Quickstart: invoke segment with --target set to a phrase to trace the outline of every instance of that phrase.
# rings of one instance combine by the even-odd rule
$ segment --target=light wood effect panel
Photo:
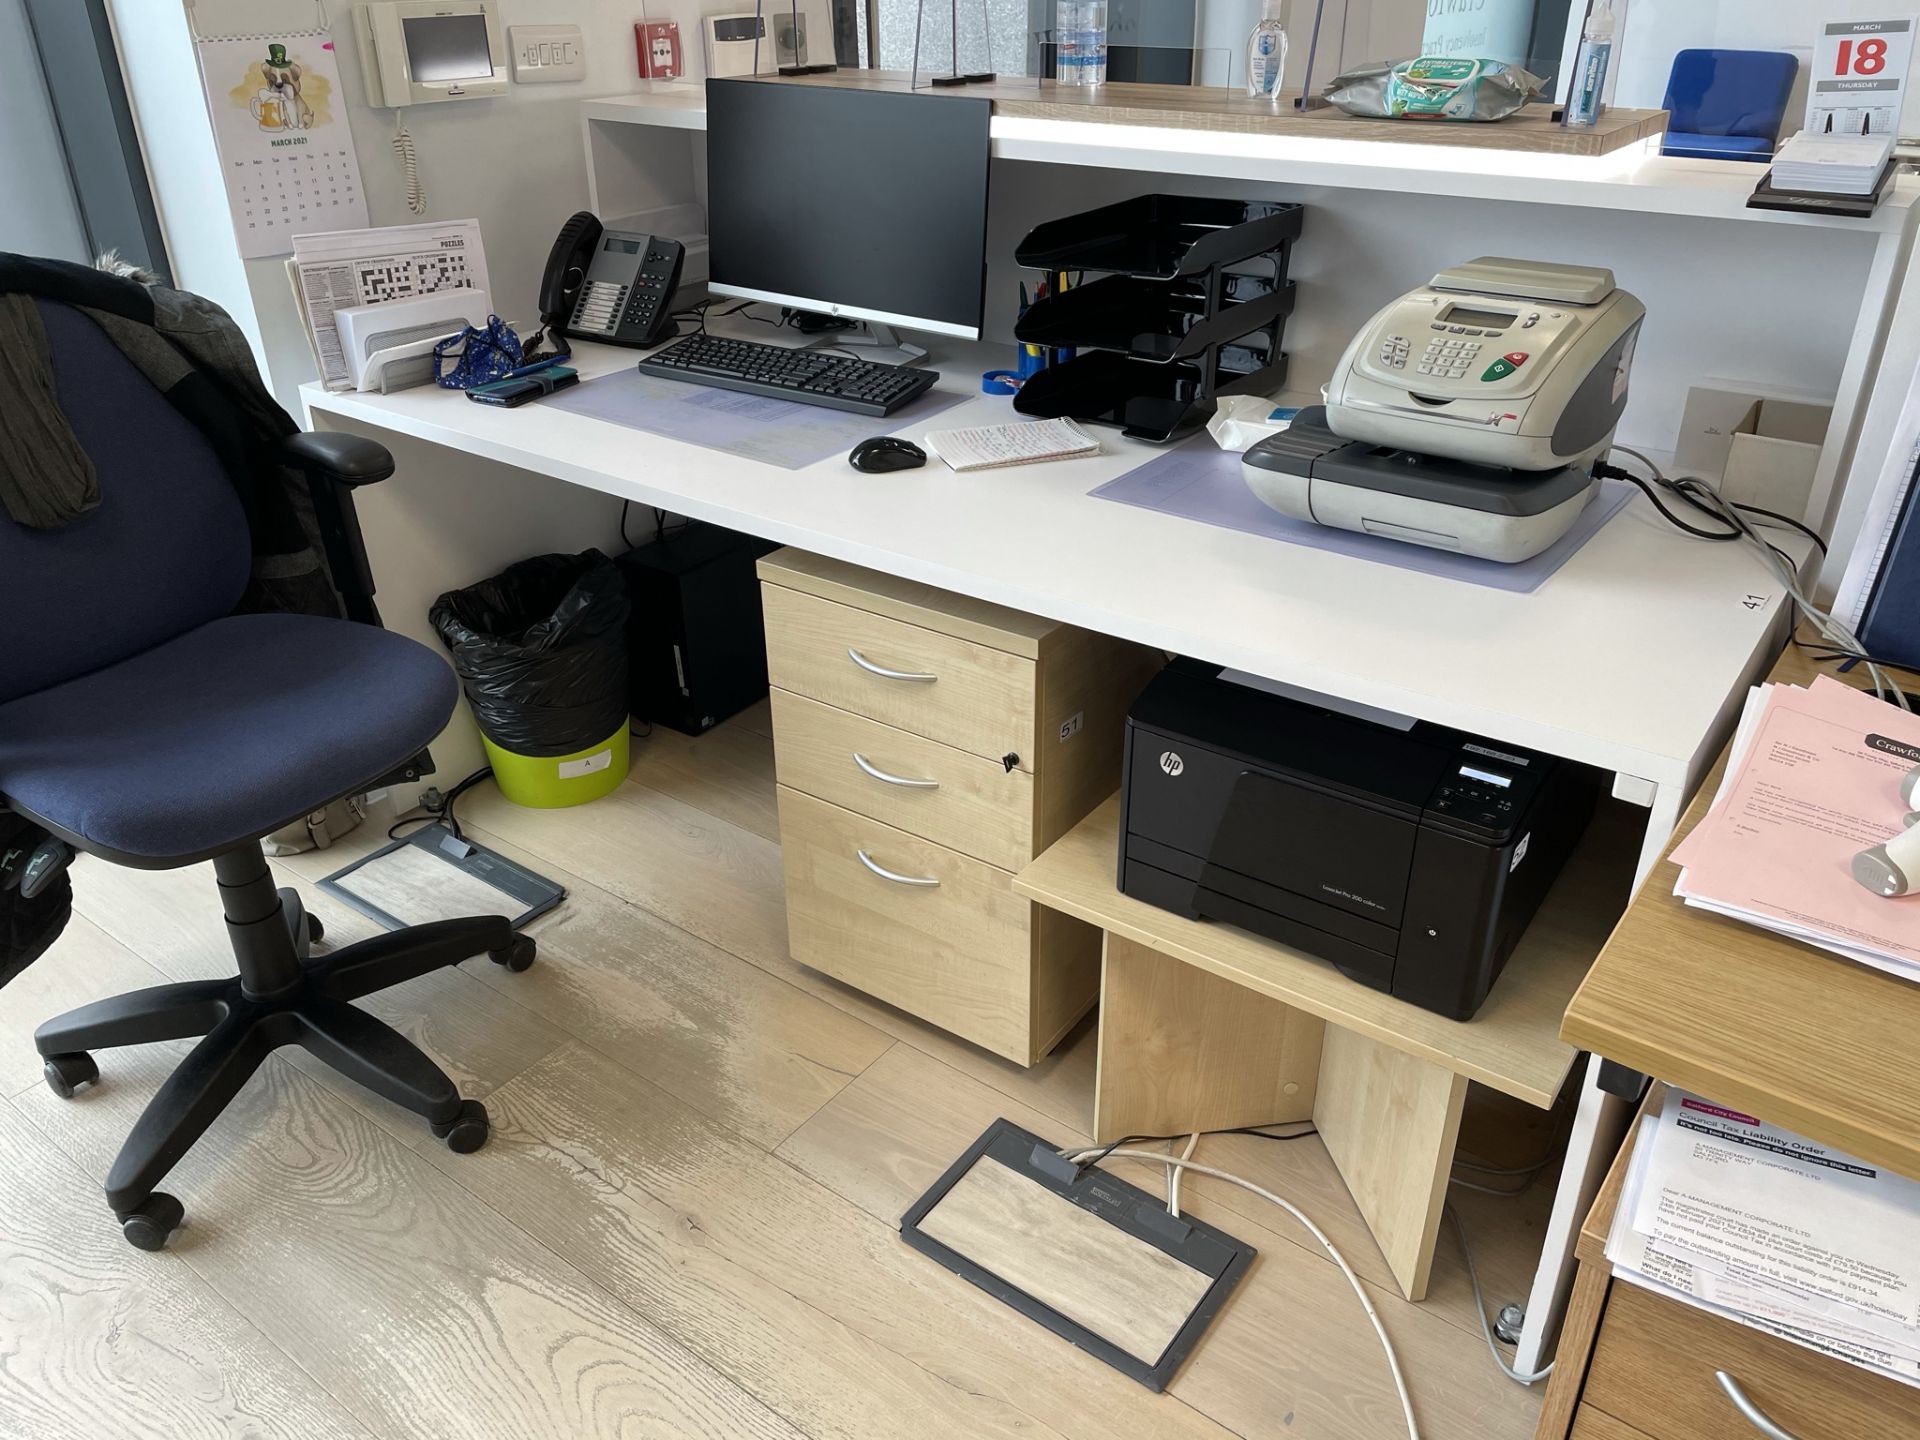
[[[1012,78],[998,83],[967,86],[968,97],[990,99],[996,116],[1048,119],[1302,138],[1386,141],[1420,145],[1572,155],[1602,155],[1664,134],[1668,117],[1664,111],[1609,106],[1594,126],[1570,130],[1553,122],[1551,104],[1536,103],[1497,123],[1466,123],[1353,116],[1330,106],[1301,111],[1223,87],[1111,82],[1094,88]],[[842,70],[831,76],[770,79],[768,83],[794,83],[843,88],[907,89],[906,72]]]
[[[1322,1053],[1323,1021],[1111,933],[1105,939],[1094,1128],[1096,1143],[1106,1143],[1130,1134],[1158,1135],[1305,1120],[1312,1116]]]
[[[794,958],[1024,1065],[1036,1057],[1031,999],[1035,951],[1031,904],[1012,892],[1009,874],[917,837],[782,786],[779,795],[790,942]],[[863,849],[877,865],[899,874],[938,881],[931,887],[883,879],[858,859]]]
[[[772,685],[993,760],[1015,754],[1019,768],[1032,769],[1036,669],[1032,660],[872,612],[769,584],[762,587],[770,677]],[[932,682],[886,678],[860,666],[848,653],[855,649],[872,665],[894,671],[937,676]]]
[[[1211,1286],[1211,1278],[1143,1240],[1125,1232],[990,1158],[982,1158],[945,1194],[920,1224],[923,1232],[1148,1365],[1156,1363]]]
[[[780,783],[954,849],[1008,871],[1021,867],[1033,854],[1034,777],[1026,771],[865,718],[777,688],[772,692],[777,773]],[[870,776],[855,760],[856,754],[891,776],[937,782],[937,789],[898,785]]]
[[[1105,802],[1015,877],[1015,888],[1024,895],[1222,978],[1544,1109],[1551,1107],[1571,1068],[1575,1050],[1555,1033],[1567,1001],[1612,924],[1607,907],[1633,857],[1608,815],[1599,815],[1551,890],[1483,1007],[1469,1023],[1450,1020],[1349,980],[1327,961],[1228,925],[1193,921],[1119,893],[1114,876],[1119,835],[1117,797]]]
[[[1161,652],[1082,630],[1062,628],[1045,638],[1038,669],[1037,732],[1034,744],[1037,796],[1033,832],[1034,855],[1050,846],[1116,790],[1122,773],[1126,711],[1167,660]]]
[[[1418,1301],[1426,1294],[1467,1083],[1463,1077],[1333,1025],[1324,1038],[1313,1120],[1407,1299]]]
[[[789,547],[757,561],[757,572],[761,580],[1030,659],[1039,659],[1042,641],[1064,627],[1056,622],[963,595]]]
[[[1655,1440],[1754,1440],[1755,1429],[1736,1409],[1715,1381],[1715,1371],[1725,1370],[1764,1413],[1798,1440],[1859,1440],[1920,1434],[1920,1391],[1624,1282],[1612,1286],[1581,1403],[1606,1412]]]
[[[1571,1431],[1572,1440],[1650,1440],[1642,1432],[1635,1430],[1605,1413],[1590,1406],[1581,1406],[1576,1414]]]

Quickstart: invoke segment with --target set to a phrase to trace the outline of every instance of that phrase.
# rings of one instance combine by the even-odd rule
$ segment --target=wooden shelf
[[[1569,1072],[1577,1049],[1557,1033],[1566,1004],[1599,950],[1628,889],[1635,850],[1634,816],[1623,806],[1605,802],[1580,846],[1554,886],[1480,1012],[1469,1022],[1456,1022],[1346,979],[1331,963],[1228,925],[1192,921],[1124,895],[1117,888],[1118,796],[1112,798],[1014,877],[1014,888],[1021,894],[1232,982],[1540,1108],[1551,1107]]]
[[[1598,156],[1663,135],[1668,117],[1664,110],[1611,108],[1595,127],[1569,130],[1552,121],[1553,106],[1536,103],[1501,121],[1485,123],[1376,119],[1354,116],[1329,105],[1301,112],[1292,108],[1290,91],[1282,108],[1228,88],[1116,82],[1090,88],[1022,78],[929,92],[992,100],[995,116],[1169,128],[1226,134],[1283,136],[1350,141],[1385,141],[1542,154]],[[904,91],[910,88],[906,72],[843,70],[830,75],[803,77],[764,77],[767,83]]]
[[[1920,1029],[1920,986],[1741,922],[1688,907],[1672,893],[1677,871],[1665,858],[1652,871],[1570,1005],[1561,1032],[1566,1042],[1910,1176],[1920,1177],[1920,1067],[1914,1060]],[[1831,667],[1817,667],[1798,649],[1789,649],[1770,674],[1775,683],[1806,684]],[[1673,838],[1675,845],[1704,816],[1726,764],[1724,754],[1696,795]],[[1864,677],[1836,677],[1860,685]]]

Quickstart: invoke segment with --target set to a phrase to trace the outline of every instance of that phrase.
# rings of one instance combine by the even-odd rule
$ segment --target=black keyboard
[[[717,388],[791,400],[871,416],[887,416],[926,392],[938,379],[937,372],[867,361],[806,350],[708,335],[693,335],[641,359],[637,367],[644,373]]]

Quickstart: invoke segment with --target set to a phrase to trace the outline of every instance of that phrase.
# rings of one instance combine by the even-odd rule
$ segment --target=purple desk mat
[[[860,441],[922,421],[970,397],[934,390],[888,417],[873,417],[651,376],[631,367],[575,385],[537,402],[545,407],[563,410],[796,471],[849,450]]]
[[[1164,453],[1090,492],[1091,496],[1376,563],[1516,593],[1530,593],[1539,588],[1628,502],[1634,491],[1625,483],[1608,478],[1566,535],[1536,557],[1513,565],[1290,519],[1267,507],[1248,487],[1242,475],[1240,454],[1221,450],[1204,436]]]

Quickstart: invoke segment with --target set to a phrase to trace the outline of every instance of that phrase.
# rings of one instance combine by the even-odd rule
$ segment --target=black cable
[[[398,832],[403,826],[442,823],[453,837],[465,839],[454,809],[456,800],[476,783],[494,774],[490,764],[468,775],[446,792],[437,808],[428,808],[423,815],[403,817],[388,828],[388,839],[399,839]]]
[[[1100,1163],[1115,1150],[1137,1142],[1153,1142],[1185,1139],[1194,1132],[1189,1131],[1175,1134],[1134,1134],[1123,1137],[1102,1147],[1095,1153],[1075,1163],[1077,1172],[1081,1174]],[[1275,1134],[1265,1127],[1239,1127],[1201,1132],[1207,1135],[1249,1135],[1276,1141],[1288,1141],[1303,1138],[1318,1132],[1310,1125],[1304,1129],[1286,1134]],[[1072,1152],[1070,1147],[1062,1154]]]

